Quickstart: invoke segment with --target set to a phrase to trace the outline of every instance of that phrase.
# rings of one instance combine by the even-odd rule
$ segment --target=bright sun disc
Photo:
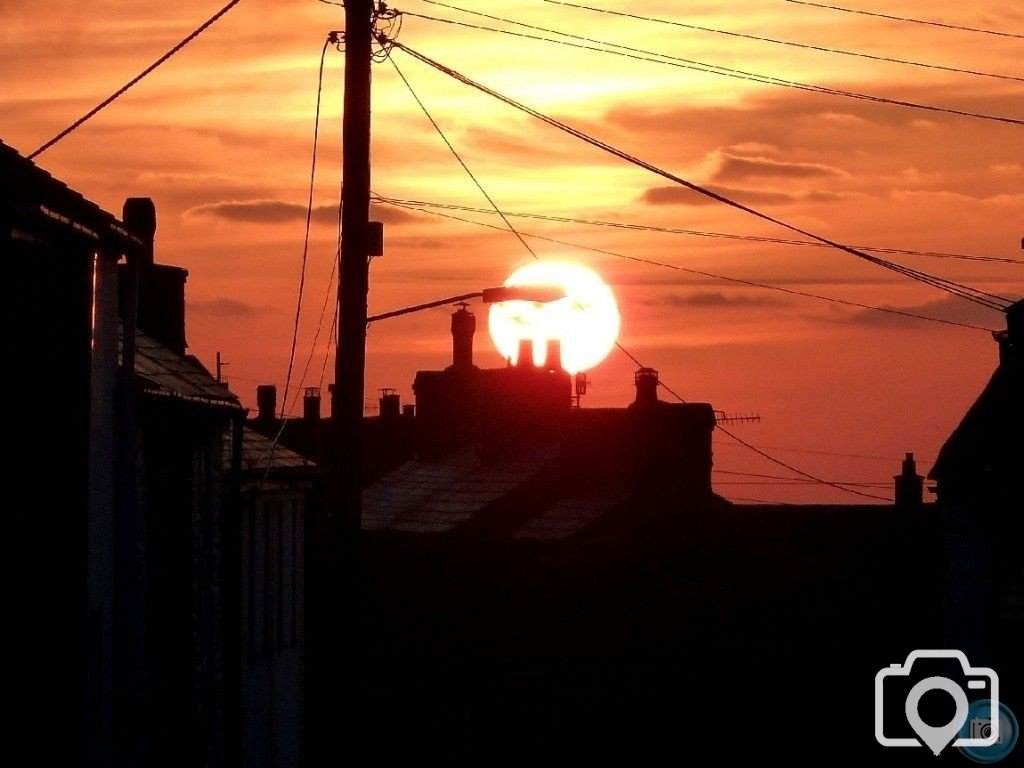
[[[562,365],[566,371],[573,374],[593,367],[607,356],[617,340],[621,322],[616,300],[611,290],[595,272],[579,264],[553,261],[536,261],[528,264],[515,271],[505,282],[505,286],[537,286],[556,287],[565,291],[566,297],[552,302],[508,301],[492,304],[489,313],[489,331],[496,348],[504,358],[517,362],[520,339],[531,339],[534,343],[534,364],[543,364],[547,340],[560,340]]]

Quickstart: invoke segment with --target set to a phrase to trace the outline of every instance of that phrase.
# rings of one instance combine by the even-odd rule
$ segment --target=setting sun
[[[551,302],[506,301],[492,305],[489,315],[489,330],[495,345],[504,358],[517,362],[519,342],[523,339],[534,340],[534,363],[540,365],[543,360],[546,340],[560,340],[562,365],[570,374],[590,369],[606,357],[613,347],[618,337],[621,321],[617,303],[611,290],[594,271],[581,265],[567,262],[537,261],[518,268],[505,282],[505,286],[554,286],[564,290],[567,297]]]

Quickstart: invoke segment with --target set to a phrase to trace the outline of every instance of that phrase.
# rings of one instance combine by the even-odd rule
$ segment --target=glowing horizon
[[[402,42],[490,86],[668,170],[840,242],[921,251],[977,254],[1020,260],[1024,175],[1020,126],[816,93],[406,17]],[[118,212],[126,196],[150,196],[157,204],[156,259],[187,268],[189,351],[208,363],[222,351],[234,389],[252,404],[256,382],[285,383],[301,257],[319,55],[326,31],[342,26],[342,9],[324,3],[247,0],[106,110],[38,158],[37,164],[109,211]],[[804,469],[834,479],[887,481],[908,449],[928,460],[970,406],[995,366],[997,350],[986,332],[924,323],[531,239],[540,258],[574,260],[599,272],[614,287],[622,316],[621,342],[688,399],[763,416],[743,434],[754,443],[893,458],[886,463],[801,455]],[[396,52],[396,61],[488,194],[506,211],[757,237],[787,237],[786,232],[704,200],[538,123]],[[26,155],[119,87],[211,14],[221,3],[189,0],[170,6],[55,0],[45,8],[0,0],[0,73],[5,84],[3,141]],[[525,0],[513,0],[497,11],[478,3],[471,7],[540,26],[722,66],[896,99],[1024,119],[1022,83],[773,45]],[[596,249],[851,302],[886,306],[987,328],[1002,328],[1003,317],[828,249],[513,218],[520,230]],[[1019,41],[850,16],[773,0],[680,3],[658,0],[641,12],[711,27],[1021,77]],[[499,283],[529,255],[494,215],[452,212],[498,230],[395,207],[374,204],[373,216],[386,221],[385,255],[371,265],[370,313]],[[373,190],[387,196],[489,208],[387,64],[373,68]],[[327,49],[312,230],[296,361],[309,385],[329,375],[329,311],[320,323],[337,241],[342,55]],[[408,398],[415,370],[445,365],[450,346],[446,314],[440,310],[382,323],[368,334],[366,391],[395,386]],[[1013,298],[1024,295],[1022,266],[890,253],[901,263]],[[993,0],[935,0],[927,14],[974,26],[1024,31],[1024,8]],[[632,398],[632,361],[613,353],[597,369],[584,405],[622,406]],[[739,486],[744,495],[790,501],[853,500],[825,487]],[[718,468],[771,474],[763,460],[725,449]],[[470,21],[452,11],[410,0],[404,9]],[[480,364],[504,364],[497,352],[481,350]],[[636,13],[635,4],[609,0],[601,6]],[[886,0],[859,0],[858,6],[885,11]],[[60,44],[53,42],[53,18],[61,18]]]

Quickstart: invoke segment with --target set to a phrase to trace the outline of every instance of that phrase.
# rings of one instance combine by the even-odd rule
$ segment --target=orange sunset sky
[[[509,95],[662,167],[807,229],[850,244],[1024,259],[1024,126],[826,95],[406,17],[398,37],[403,43]],[[231,387],[251,406],[257,382],[284,383],[299,278],[319,55],[327,31],[343,28],[343,9],[315,0],[242,0],[231,12],[113,105],[35,160],[40,166],[114,213],[126,196],[151,196],[158,210],[157,260],[188,267],[188,338],[192,352],[212,368],[216,351],[223,352]],[[706,401],[727,412],[757,412],[763,422],[729,429],[807,471],[838,481],[889,484],[904,451],[916,451],[926,472],[944,439],[980,391],[998,360],[988,332],[921,322],[664,269],[540,240],[530,241],[540,257],[582,261],[601,273],[621,302],[624,345],[688,400]],[[787,239],[789,232],[703,199],[553,130],[394,51],[394,58],[465,161],[503,210]],[[26,155],[152,62],[220,7],[220,0],[184,0],[168,4],[98,0],[0,1],[2,140]],[[463,0],[461,7],[622,45],[795,81],[1024,120],[1024,82],[903,65],[777,45],[528,0],[500,3]],[[997,329],[1003,317],[833,250],[513,218],[522,231],[713,273]],[[775,0],[652,1],[642,4],[596,0],[591,5],[749,34],[1024,78],[1024,40],[902,23]],[[512,234],[380,205],[373,214],[386,223],[386,254],[371,265],[370,313],[499,284],[530,256]],[[373,190],[383,196],[489,207],[430,126],[389,63],[373,70]],[[343,54],[327,49],[313,229],[294,378],[302,377],[324,303],[337,235]],[[441,308],[369,328],[367,394],[391,385],[409,401],[414,371],[449,363],[448,311]],[[717,435],[715,486],[730,499],[858,502],[858,497],[812,484],[733,484],[777,481],[725,473],[790,474]],[[1024,4],[1007,0],[953,1],[847,0],[852,7],[1024,34]],[[1024,293],[1022,265],[898,255],[896,261],[1015,299]],[[632,397],[632,363],[617,351],[593,371],[585,405],[625,405]],[[511,30],[517,28],[417,0],[403,0],[397,9]],[[329,309],[303,385],[320,384],[330,320]],[[498,366],[479,306],[478,364]],[[456,213],[476,221],[501,225],[493,214]]]

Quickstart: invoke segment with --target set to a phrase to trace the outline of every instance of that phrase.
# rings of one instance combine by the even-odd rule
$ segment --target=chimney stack
[[[473,367],[473,340],[476,328],[476,319],[474,314],[468,311],[465,304],[461,304],[459,310],[452,314],[451,325],[451,331],[453,339],[453,367],[457,369],[467,369]]]
[[[401,410],[400,396],[393,388],[382,388],[379,403],[379,414],[382,419],[396,419],[400,416]]]
[[[522,368],[530,368],[534,367],[533,358],[533,353],[534,343],[532,339],[524,338],[519,340],[518,347],[518,352],[516,366]]]
[[[146,246],[142,255],[142,261],[139,265],[142,273],[154,264],[154,250],[153,246],[156,228],[156,216],[155,205],[152,198],[136,197],[126,199],[123,205],[122,214],[122,219],[125,226],[132,234],[145,242]]]
[[[550,371],[557,371],[562,370],[562,364],[560,340],[556,339],[548,339],[546,345],[546,351],[544,369]]]
[[[146,243],[136,265],[137,269],[137,327],[166,347],[179,354],[184,354],[187,347],[185,335],[185,285],[188,274],[187,270],[174,266],[155,263],[153,241],[156,229],[156,214],[154,202],[149,198],[127,198],[124,204],[122,216],[125,226],[137,237]],[[125,287],[119,287],[121,306],[128,312],[128,285],[132,279],[128,270],[131,265],[122,265],[120,275],[125,276]]]
[[[636,390],[636,399],[635,401],[638,406],[645,406],[652,405],[658,402],[658,395],[657,390],[659,382],[658,371],[652,368],[640,368],[635,372],[634,379]]]
[[[912,452],[907,452],[903,461],[901,474],[894,477],[895,485],[895,503],[898,510],[919,510],[923,503],[923,488],[924,478],[917,473],[915,460]]]
[[[272,384],[257,385],[257,418],[261,423],[270,424],[276,419],[276,407],[277,403],[276,396],[277,393],[276,386]]]
[[[308,423],[315,424],[319,424],[321,417],[321,396],[319,387],[306,387],[303,402],[303,420]]]

